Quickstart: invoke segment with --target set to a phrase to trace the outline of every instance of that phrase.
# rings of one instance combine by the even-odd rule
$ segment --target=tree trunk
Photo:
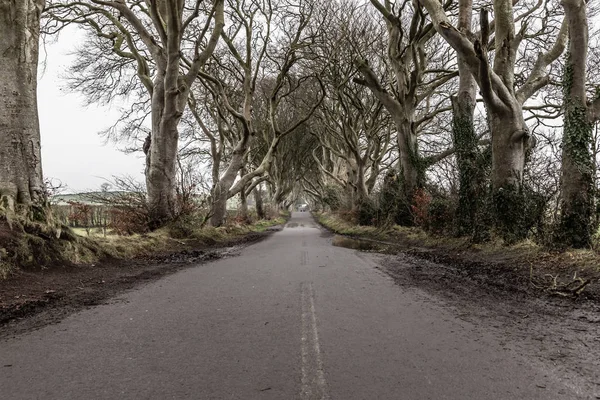
[[[145,171],[148,201],[151,225],[151,229],[159,227],[172,220],[176,212],[175,196],[176,174],[176,161],[178,145],[178,131],[177,126],[180,118],[178,114],[166,110],[164,73],[159,73],[155,80],[152,102],[152,131],[150,143],[146,149],[146,167]]]
[[[526,238],[528,228],[525,223],[524,204],[526,200],[523,185],[523,177],[527,150],[529,146],[530,136],[524,121],[520,105],[515,112],[508,113],[488,111],[492,138],[492,168],[491,175],[495,225],[502,237],[509,242],[517,241]]]
[[[411,114],[406,114],[394,116],[398,132],[397,140],[399,152],[399,175],[402,192],[399,201],[396,219],[399,224],[409,226],[414,224],[411,207],[413,203],[416,191],[423,185],[424,173],[420,158],[418,151],[417,137],[413,127],[414,117],[410,118]]]
[[[248,144],[249,134],[248,137],[239,142],[233,153],[232,158],[225,172],[218,182],[215,185],[212,192],[212,207],[210,223],[213,226],[217,227],[224,224],[227,210],[227,201],[230,197],[230,191],[235,181],[237,175],[243,165],[243,162]]]
[[[40,211],[45,202],[45,195],[42,171],[39,123],[37,104],[37,77],[40,16],[45,4],[45,0],[0,0],[0,95],[2,99],[0,104],[0,208],[14,211],[16,206],[23,206],[30,211],[32,206]],[[32,216],[36,218],[43,218],[43,214]]]
[[[242,190],[239,194],[240,196],[240,206],[238,210],[238,218],[245,222],[249,221],[248,220],[248,206],[247,197],[245,191]]]
[[[240,206],[238,210],[238,218],[242,220],[244,223],[248,222],[248,204],[247,199],[246,188],[245,188],[240,191],[239,196],[240,194]],[[240,170],[240,177],[244,176],[246,172],[246,170],[243,166]]]
[[[459,236],[470,235],[477,239],[481,236],[476,228],[477,217],[484,192],[484,182],[483,169],[481,165],[479,152],[477,147],[478,142],[474,127],[475,96],[470,96],[475,93],[468,91],[459,91],[458,96],[452,97],[453,117],[453,140],[459,176],[459,199],[457,213],[457,232]]]
[[[212,199],[212,208],[210,221],[210,225],[216,227],[222,226],[225,222],[227,210],[227,200],[229,199],[228,192],[226,188],[227,185],[220,182],[213,188]]]
[[[586,3],[582,0],[564,0],[563,4],[569,24],[570,41],[563,79],[564,101],[565,108],[561,176],[561,189],[562,193],[561,210],[561,217],[558,234],[556,238],[560,244],[579,248],[587,247],[591,244],[592,226],[593,192],[593,176],[594,162],[591,151],[593,125],[589,119],[585,84],[588,40],[588,28],[586,12]]]
[[[365,167],[363,161],[359,159],[357,160],[356,175],[356,183],[357,199],[358,205],[367,199],[369,194],[366,182],[365,175]]]
[[[407,198],[410,202],[415,192],[422,184],[422,174],[420,170],[420,161],[418,152],[417,139],[416,135],[412,127],[412,121],[408,118],[404,118],[398,126],[398,144],[400,159],[400,170],[403,181],[405,191]]]
[[[453,121],[453,140],[459,176],[459,200],[456,215],[457,234],[460,236],[469,235],[476,241],[482,240],[484,235],[485,227],[481,220],[479,213],[481,206],[482,199],[485,194],[484,172],[478,148],[478,140],[474,126],[474,113],[476,102],[477,83],[471,72],[468,64],[464,57],[459,52],[458,56],[459,86],[457,95],[452,97]],[[459,0],[459,12],[458,29],[465,33],[470,34],[473,7],[472,0]]]
[[[254,193],[254,195],[256,207],[256,211],[259,219],[266,219],[266,214],[264,208],[263,202],[262,189],[261,185],[259,185],[255,188]]]

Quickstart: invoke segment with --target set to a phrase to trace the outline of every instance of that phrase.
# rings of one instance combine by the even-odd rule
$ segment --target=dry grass
[[[147,234],[137,234],[126,236],[110,233],[105,236],[98,232],[92,232],[89,237],[84,229],[75,229],[75,233],[96,243],[111,256],[124,259],[150,255],[186,247],[211,246],[234,241],[254,232],[263,232],[270,227],[284,223],[285,219],[281,217],[270,220],[260,220],[249,225],[233,224],[217,228],[209,226],[198,228],[188,227],[187,234],[183,237],[179,235],[173,236],[171,227],[166,227]]]
[[[58,228],[30,222],[13,220],[9,222],[6,217],[0,218],[0,279],[5,279],[18,268],[48,268],[66,263],[73,264],[93,264],[109,257],[121,259],[128,259],[156,254],[206,246],[211,246],[234,241],[254,232],[262,232],[272,226],[285,223],[284,216],[270,220],[261,220],[248,225],[233,224],[217,228],[211,227],[197,228],[193,226],[185,228],[186,237],[174,237],[170,228],[166,227],[150,233],[124,236],[108,232],[106,237],[101,229],[84,229]]]

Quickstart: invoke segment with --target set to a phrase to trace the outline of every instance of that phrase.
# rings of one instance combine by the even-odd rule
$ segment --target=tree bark
[[[248,222],[248,208],[247,195],[246,188],[245,188],[239,192],[240,198],[240,206],[238,210],[238,218],[245,222]],[[239,173],[240,177],[242,177],[246,174],[247,170],[243,167],[240,171]]]
[[[256,211],[259,219],[266,219],[266,214],[264,209],[263,198],[262,189],[261,185],[259,185],[255,188],[254,192],[254,195],[256,207]]]
[[[175,215],[176,211],[175,196],[176,174],[176,160],[179,136],[177,126],[179,122],[180,116],[172,112],[167,115],[165,96],[165,72],[160,70],[155,79],[152,100],[152,132],[150,145],[147,149],[145,173],[150,217],[152,228],[158,227],[171,220]]]
[[[584,248],[591,245],[593,196],[593,177],[594,163],[591,150],[593,125],[588,110],[586,90],[586,70],[588,39],[588,27],[585,0],[563,0],[562,2],[569,25],[569,33],[570,39],[563,81],[565,115],[564,120],[563,143],[561,174],[561,190],[562,194],[561,209],[561,217],[558,234],[556,238],[560,244],[577,248]]]
[[[459,201],[456,215],[457,232],[459,236],[470,235],[477,241],[482,239],[482,223],[478,224],[478,214],[484,192],[484,179],[478,147],[478,140],[474,126],[474,112],[476,104],[476,96],[477,84],[464,57],[458,53],[459,86],[457,95],[452,97],[453,121],[453,140],[459,176]],[[459,11],[458,30],[470,37],[472,25],[472,0],[459,0]]]
[[[0,104],[0,188],[1,208],[13,211],[19,206],[23,206],[30,211],[32,207],[41,207],[46,202],[42,170],[39,122],[37,103],[37,82],[38,52],[40,28],[40,16],[45,4],[45,0],[0,0],[0,95],[1,99]]]

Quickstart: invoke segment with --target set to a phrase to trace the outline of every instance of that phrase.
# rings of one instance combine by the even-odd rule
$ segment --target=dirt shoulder
[[[61,264],[42,269],[22,269],[13,273],[6,279],[0,281],[0,338],[13,336],[57,322],[74,312],[86,307],[97,305],[122,292],[185,268],[221,258],[235,256],[244,247],[262,240],[282,227],[273,225],[259,232],[251,231],[236,234],[231,237],[207,244],[206,241],[192,240],[169,240],[169,244],[154,252],[147,251],[132,259],[122,259],[110,258],[94,264],[71,265]]]
[[[551,374],[556,374],[580,393],[595,393],[596,398],[600,398],[600,290],[597,280],[593,280],[579,293],[555,290],[562,284],[572,278],[575,273],[587,279],[595,273],[593,266],[579,262],[575,255],[553,254],[527,246],[513,248],[471,247],[459,241],[427,239],[406,231],[383,232],[353,227],[330,216],[325,217],[317,215],[316,219],[334,235],[332,244],[371,253],[375,257],[380,269],[392,278],[395,283],[406,290],[418,289],[440,298],[460,318],[484,330],[492,330],[507,348],[522,354],[527,354]]]
[[[475,273],[472,268],[466,269],[454,265],[435,262],[416,256],[400,252],[396,254],[380,255],[378,262],[381,270],[393,278],[395,283],[406,290],[417,288],[438,297],[461,319],[486,332],[492,332],[505,348],[527,356],[535,364],[569,385],[578,393],[594,393],[591,398],[600,398],[600,308],[594,300],[574,299],[543,295],[539,296],[514,283],[508,268],[496,275],[496,266],[481,268]]]

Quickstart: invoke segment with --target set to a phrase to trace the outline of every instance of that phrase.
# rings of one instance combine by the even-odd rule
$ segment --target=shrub
[[[411,209],[413,215],[414,225],[421,227],[426,227],[429,223],[429,207],[432,200],[431,196],[422,188],[416,189],[413,199]]]
[[[324,190],[323,203],[331,209],[331,211],[338,211],[341,207],[343,203],[343,196],[341,192],[340,194],[340,189],[336,186],[331,185],[327,185]]]
[[[170,236],[176,239],[185,239],[194,237],[197,233],[199,231],[203,228],[202,224],[204,219],[201,215],[197,214],[189,214],[185,215],[180,215],[173,221],[167,225],[167,230]]]
[[[128,206],[121,205],[112,207],[109,211],[110,221],[109,226],[116,234],[123,235],[129,235],[137,233],[145,233],[149,230],[147,209],[139,207],[139,208],[132,205]]]
[[[357,209],[346,209],[342,210],[339,210],[337,213],[340,218],[344,221],[348,222],[355,225],[358,224],[358,215]]]
[[[380,215],[380,211],[375,202],[368,198],[364,199],[357,205],[356,218],[359,225],[368,226],[373,226],[379,224]]]
[[[451,231],[453,227],[453,218],[455,206],[450,198],[442,196],[435,196],[430,199],[427,211],[427,217],[425,229],[433,233],[438,234],[446,233]]]
[[[75,201],[69,201],[68,203],[70,206],[70,213],[68,219],[74,227],[81,227],[85,228],[89,236],[89,230],[91,226],[92,213],[93,211],[91,205]]]

